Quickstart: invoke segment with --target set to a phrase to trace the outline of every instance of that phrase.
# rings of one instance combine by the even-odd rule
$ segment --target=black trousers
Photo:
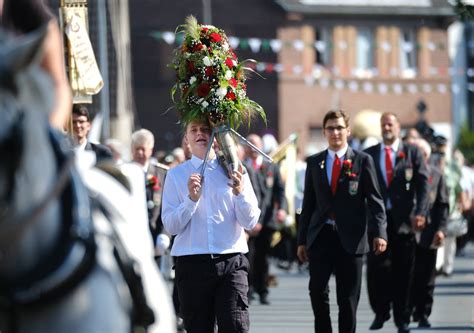
[[[249,319],[247,294],[248,290],[248,272],[249,264],[245,254],[233,254],[223,255],[213,258],[209,255],[194,255],[177,257],[176,266],[176,277],[180,306],[180,311],[184,321],[186,332],[191,333],[213,333],[216,325],[219,333],[244,333],[249,331]]]
[[[331,274],[335,272],[336,282],[337,303],[339,308],[338,325],[340,333],[351,333],[356,332],[356,312],[360,296],[362,267],[362,255],[358,255],[348,254],[343,248],[336,231],[333,227],[328,225],[323,227],[313,245],[309,250],[309,269],[310,273],[309,290],[312,307],[315,319],[314,327],[316,333],[331,333],[332,329],[330,315],[329,292],[328,284]]]
[[[417,246],[416,249],[415,261],[414,278],[410,302],[412,312],[415,317],[421,318],[422,316],[429,317],[431,313],[433,304],[433,294],[435,286],[436,266],[436,262],[437,250],[424,248]]]
[[[249,254],[252,259],[251,264],[251,269],[250,284],[253,290],[261,296],[267,295],[269,292],[267,282],[269,271],[268,255],[270,254],[272,238],[275,230],[264,226],[260,232],[255,238],[251,238],[249,242],[254,243],[249,245],[249,250],[254,253]]]
[[[369,301],[373,310],[377,315],[384,316],[390,313],[391,304],[393,304],[394,321],[397,327],[410,322],[410,313],[409,300],[413,277],[414,269],[415,251],[416,243],[414,234],[398,234],[388,231],[388,246],[386,251],[380,255],[375,255],[372,251],[367,254],[367,285],[369,297]],[[388,222],[392,226],[391,215],[387,214]],[[373,239],[369,239],[371,245]]]

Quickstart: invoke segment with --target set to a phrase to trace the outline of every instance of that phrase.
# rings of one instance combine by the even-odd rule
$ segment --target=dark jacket
[[[389,187],[387,187],[380,164],[381,148],[381,143],[364,150],[373,158],[376,167],[378,180],[383,198],[386,207],[389,198],[391,203],[391,212],[393,219],[393,225],[388,225],[388,230],[397,233],[402,225],[402,224],[411,229],[411,215],[421,215],[426,216],[428,212],[428,170],[421,153],[417,147],[412,145],[406,144],[400,141],[399,147],[396,156],[395,166],[393,170],[393,178]]]
[[[367,228],[368,222],[375,232],[375,236],[387,239],[386,228],[386,218],[384,206],[377,179],[374,163],[371,157],[366,153],[354,150],[349,147],[344,160],[351,161],[352,166],[349,171],[343,166],[335,195],[332,194],[326,171],[327,150],[312,156],[308,158],[307,163],[303,204],[298,233],[298,245],[305,245],[309,249],[312,245],[317,246],[315,239],[327,220],[330,214],[334,214],[337,231],[343,247],[349,254],[363,254],[369,251]],[[371,213],[368,220],[368,209]]]

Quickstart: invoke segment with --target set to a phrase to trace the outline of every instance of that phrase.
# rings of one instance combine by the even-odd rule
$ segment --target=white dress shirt
[[[215,159],[209,160],[207,164],[202,185],[200,198],[196,203],[189,198],[188,181],[191,174],[200,172],[203,161],[193,155],[192,158],[170,170],[167,175],[164,186],[162,209],[162,219],[165,229],[171,234],[176,236],[170,255],[179,256],[197,254],[205,254],[244,253],[248,252],[248,248],[244,229],[251,230],[256,224],[260,215],[258,203],[247,173],[242,178],[244,190],[237,196],[233,194],[232,189],[227,183],[231,182]]]

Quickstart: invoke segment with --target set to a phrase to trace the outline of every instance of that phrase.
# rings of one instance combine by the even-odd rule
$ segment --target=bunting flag
[[[314,43],[307,43],[300,39],[292,40],[268,39],[252,37],[248,38],[241,38],[234,36],[229,36],[229,42],[233,49],[251,50],[254,53],[271,51],[277,53],[283,48],[293,48],[300,52],[307,48],[313,48],[320,52],[337,48],[345,50],[351,46],[355,45],[355,42],[341,41],[336,45],[331,41],[316,40]],[[400,46],[405,52],[409,52],[416,48],[417,50],[426,49],[430,51],[443,50],[447,49],[446,43],[440,42],[429,41],[425,43],[413,43],[404,41]],[[149,34],[156,39],[165,41],[168,44],[181,44],[183,38],[182,34],[176,34],[170,31],[154,31]],[[381,41],[383,42],[373,44],[375,50],[379,48],[388,53],[392,50],[392,44],[388,41]]]

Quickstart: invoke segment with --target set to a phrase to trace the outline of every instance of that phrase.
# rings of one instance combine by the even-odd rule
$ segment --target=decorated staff
[[[175,51],[175,59],[172,65],[177,73],[177,81],[171,91],[172,97],[179,114],[181,122],[185,125],[197,120],[208,122],[212,128],[211,139],[209,143],[205,160],[201,169],[201,176],[203,175],[209,152],[215,137],[222,160],[230,175],[238,170],[240,164],[233,134],[237,136],[247,144],[270,160],[272,159],[266,155],[239,135],[235,130],[245,121],[249,124],[254,115],[259,115],[262,119],[266,120],[265,112],[261,106],[247,97],[245,83],[248,71],[254,71],[245,66],[248,60],[239,63],[238,58],[230,46],[225,31],[210,25],[200,25],[193,16],[188,16],[185,24],[179,27],[179,31],[183,32],[185,36],[182,45]],[[179,98],[174,97],[178,91]]]

